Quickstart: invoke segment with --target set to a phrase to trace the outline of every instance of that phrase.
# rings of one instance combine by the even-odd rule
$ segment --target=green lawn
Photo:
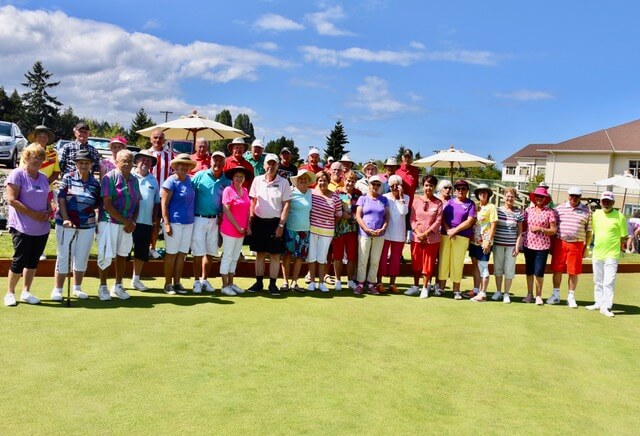
[[[268,296],[212,297],[207,295],[168,296],[159,292],[131,292],[132,300],[101,302],[95,297],[97,280],[87,278],[85,288],[93,297],[84,301],[73,300],[71,309],[46,300],[39,306],[0,307],[0,326],[4,332],[0,362],[4,368],[0,434],[50,433],[131,433],[342,434],[499,433],[596,434],[636,434],[640,424],[638,374],[640,294],[636,275],[620,274],[613,320],[579,307],[522,305],[523,278],[516,279],[514,303],[474,303],[438,297],[425,300],[397,295],[355,297],[348,292],[272,298]],[[591,301],[591,276],[583,276],[577,293],[581,307]],[[37,278],[33,293],[48,298],[51,278]],[[161,279],[146,281],[159,289]],[[240,279],[238,284],[248,286],[251,279]],[[470,279],[464,278],[463,289],[470,288]]]

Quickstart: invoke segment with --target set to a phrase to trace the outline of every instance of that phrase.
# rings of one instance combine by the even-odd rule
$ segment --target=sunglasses
[[[370,184],[373,186],[381,186],[381,183],[377,182],[374,182]]]
[[[456,189],[454,190],[461,191],[468,191],[468,188],[464,186],[459,186],[454,188]]]
[[[444,189],[450,190],[453,188],[450,186],[446,186],[441,188]],[[431,186],[433,186],[432,184]]]

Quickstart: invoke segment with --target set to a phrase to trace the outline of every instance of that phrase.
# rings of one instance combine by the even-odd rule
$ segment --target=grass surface
[[[47,433],[265,433],[368,434],[471,433],[636,434],[640,424],[638,370],[640,295],[635,274],[621,274],[618,279],[613,320],[581,308],[572,310],[563,305],[539,307],[520,303],[525,280],[516,278],[514,304],[455,302],[450,295],[423,300],[399,295],[354,297],[350,292],[272,298],[268,296],[214,297],[207,295],[168,296],[158,291],[132,293],[132,300],[101,302],[96,297],[97,279],[86,279],[84,289],[93,296],[85,301],[72,300],[71,309],[46,300],[39,306],[0,307],[0,325],[4,332],[0,362],[6,371],[2,383],[3,408],[0,414],[0,434]],[[577,298],[581,307],[591,301],[591,275],[581,277]],[[48,299],[51,278],[36,278],[34,294]],[[145,281],[160,289],[161,279]],[[239,279],[240,286],[251,285],[250,279]],[[470,287],[470,279],[464,278],[463,289]]]

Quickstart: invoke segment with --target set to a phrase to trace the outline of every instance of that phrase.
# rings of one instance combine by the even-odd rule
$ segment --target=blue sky
[[[212,2],[208,1],[54,1],[0,1],[0,84],[10,91],[17,86],[37,58],[63,83],[55,90],[59,98],[82,116],[121,122],[126,128],[141,105],[157,122],[163,121],[162,110],[173,111],[172,118],[195,109],[211,117],[224,108],[250,114],[257,136],[268,141],[283,136],[293,138],[303,153],[310,146],[323,146],[336,120],[341,119],[351,143],[347,147],[356,161],[393,155],[400,144],[426,155],[450,145],[500,161],[528,143],[553,143],[639,118],[640,83],[637,79],[640,47],[639,3],[628,1],[448,1],[356,0],[345,2],[270,0]]]

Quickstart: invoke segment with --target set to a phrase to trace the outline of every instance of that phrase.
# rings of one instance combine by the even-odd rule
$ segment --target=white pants
[[[165,231],[164,235],[165,241],[165,249],[167,254],[176,254],[180,252],[185,254],[189,252],[192,236],[193,224],[185,224],[171,223],[172,236],[169,236]]]
[[[239,238],[228,236],[223,234],[222,236],[223,246],[222,244],[223,252],[221,258],[219,271],[221,275],[224,274],[235,274],[237,264],[241,251],[244,237]]]
[[[218,252],[218,227],[217,218],[211,218],[197,217],[197,215],[194,219],[193,229],[191,243],[191,249],[193,256],[203,256],[207,254],[211,256],[216,256]]]
[[[308,253],[307,258],[307,262],[311,263],[316,262],[320,264],[327,264],[327,255],[333,238],[328,236],[324,236],[312,233],[310,232]]]
[[[357,276],[357,282],[365,282],[365,277],[368,282],[373,284],[377,283],[377,274],[384,242],[384,236],[373,237],[358,235],[358,253]]]
[[[604,307],[611,309],[613,302],[616,275],[618,264],[618,259],[612,259],[600,260],[592,259],[594,287],[594,297],[595,305],[599,307]]]
[[[71,257],[74,271],[82,272],[86,271],[89,255],[95,232],[95,227],[87,229],[77,229],[78,233],[71,246]],[[69,271],[69,244],[76,230],[72,228],[66,228],[57,224],[55,229],[57,244],[57,251],[56,270],[59,274],[66,275]]]

